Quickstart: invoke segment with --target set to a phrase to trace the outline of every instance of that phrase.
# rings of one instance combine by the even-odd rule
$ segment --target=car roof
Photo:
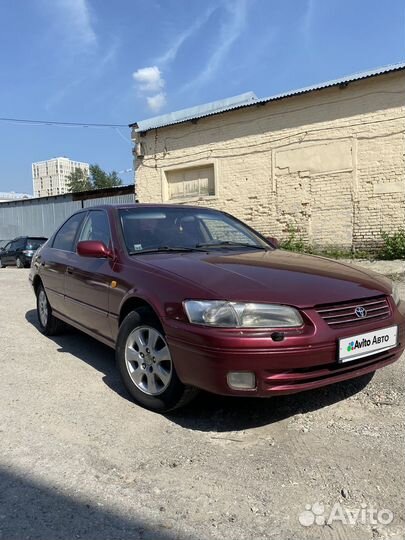
[[[96,210],[105,209],[103,210],[114,209],[146,208],[157,209],[170,208],[185,209],[194,209],[199,211],[204,210],[210,210],[220,212],[219,210],[213,208],[195,205],[176,204],[168,203],[128,203],[124,204],[116,204],[92,206],[90,207],[81,209],[76,212],[77,213],[88,210]]]
[[[24,235],[26,236],[19,236],[12,239],[9,241],[14,241],[22,239],[34,239],[43,240],[47,240],[47,238],[42,236]]]

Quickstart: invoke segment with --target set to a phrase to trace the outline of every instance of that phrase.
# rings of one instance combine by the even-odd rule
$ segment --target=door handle
[[[73,268],[69,266],[66,267],[66,272],[69,274],[73,274]]]

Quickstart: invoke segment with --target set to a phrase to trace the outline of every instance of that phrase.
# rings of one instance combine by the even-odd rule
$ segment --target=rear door
[[[17,258],[22,258],[22,251],[24,250],[26,242],[26,238],[21,238],[17,240],[16,240],[14,248],[13,264],[16,264]]]
[[[113,266],[113,260],[79,256],[76,251],[72,256],[67,269],[65,287],[65,297],[68,316],[84,327],[101,336],[111,339],[111,332],[108,315],[109,290],[111,285]],[[107,247],[112,248],[112,244],[109,220],[107,212],[103,210],[90,210],[85,220],[77,241],[95,240],[103,242]]]
[[[71,264],[77,237],[86,214],[86,212],[80,212],[70,217],[61,227],[56,234],[51,245],[46,247],[40,251],[39,255],[40,273],[50,304],[53,310],[67,316],[64,297],[65,293],[65,276],[68,265]]]

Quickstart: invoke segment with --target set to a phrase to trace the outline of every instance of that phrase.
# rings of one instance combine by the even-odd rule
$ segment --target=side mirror
[[[82,241],[77,243],[77,253],[81,256],[85,257],[100,258],[112,258],[113,254],[111,250],[105,246],[104,242],[98,241]]]
[[[279,248],[280,247],[280,243],[278,239],[274,237],[265,237],[267,241],[271,243],[275,248]]]

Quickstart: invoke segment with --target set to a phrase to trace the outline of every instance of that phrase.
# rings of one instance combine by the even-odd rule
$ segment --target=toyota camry
[[[201,207],[135,204],[86,208],[72,215],[34,255],[30,278],[36,297],[39,328],[49,336],[61,331],[61,323],[67,323],[115,349],[117,365],[126,388],[137,403],[152,410],[164,412],[185,404],[201,389],[224,395],[268,397],[305,391],[371,373],[397,360],[405,348],[405,307],[391,281],[379,275],[322,257],[291,253],[277,248],[276,242],[263,236],[227,213]]]

